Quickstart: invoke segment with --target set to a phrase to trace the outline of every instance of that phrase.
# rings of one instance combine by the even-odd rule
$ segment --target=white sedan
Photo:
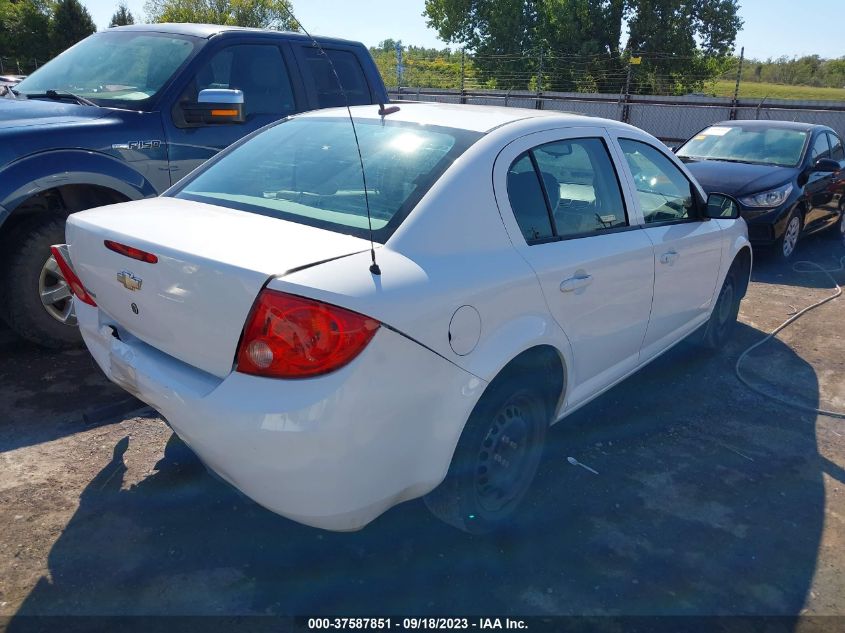
[[[345,108],[294,116],[242,140],[158,198],[80,212],[69,217],[66,244],[53,248],[75,292],[79,326],[91,354],[109,378],[159,411],[210,469],[268,509],[305,524],[333,530],[357,530],[399,502],[422,496],[435,515],[464,530],[483,533],[510,521],[535,474],[548,428],[691,334],[714,348],[730,333],[750,277],[751,249],[733,199],[714,193],[708,200],[684,166],[655,138],[630,126],[611,121],[531,110],[435,104],[403,104],[385,115],[376,105],[351,108],[365,169],[362,174],[355,137]]]

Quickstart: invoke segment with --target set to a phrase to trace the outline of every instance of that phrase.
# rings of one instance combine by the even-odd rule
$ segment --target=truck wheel
[[[541,392],[522,376],[503,380],[492,392],[485,393],[473,411],[460,438],[447,475],[440,486],[424,497],[425,504],[434,515],[445,522],[469,533],[488,533],[506,524],[523,498],[535,476],[540,460],[550,415],[547,403]]]
[[[2,261],[0,269],[0,314],[12,330],[23,338],[41,346],[58,349],[81,345],[81,338],[76,321],[70,290],[50,253],[50,245],[65,242],[64,219],[51,215],[27,218],[21,221],[5,236]]]

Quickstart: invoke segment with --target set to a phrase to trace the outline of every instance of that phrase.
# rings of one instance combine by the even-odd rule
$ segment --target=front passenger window
[[[235,45],[220,50],[197,73],[182,100],[194,101],[201,90],[209,88],[240,89],[244,95],[244,108],[246,116],[261,114],[284,115],[293,113],[296,109],[292,89],[287,70],[280,49],[273,45]]]
[[[638,198],[646,223],[670,222],[690,219],[695,217],[695,197],[693,188],[691,183],[677,166],[659,150],[645,143],[628,139],[618,139],[633,176]]]

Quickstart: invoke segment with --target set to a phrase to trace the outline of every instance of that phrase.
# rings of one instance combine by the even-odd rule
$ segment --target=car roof
[[[143,24],[129,25],[109,28],[104,32],[123,31],[166,33],[192,36],[207,39],[220,34],[232,32],[243,32],[259,34],[266,36],[277,36],[281,38],[311,41],[309,37],[301,33],[268,29],[223,25],[184,23],[159,23],[155,24]],[[360,42],[339,38],[316,35],[313,37],[321,43],[358,44]]]
[[[513,122],[529,119],[540,119],[553,120],[562,127],[586,125],[630,129],[630,125],[601,118],[551,111],[499,106],[399,101],[388,105],[398,106],[399,110],[385,116],[385,120],[392,121],[414,123],[486,133]],[[378,105],[352,106],[351,111],[355,120],[381,119]],[[300,116],[315,117],[329,117],[348,116],[345,107],[312,111]]]
[[[746,129],[784,129],[802,131],[810,131],[816,129],[831,130],[828,126],[816,124],[801,122],[777,120],[770,120],[730,120],[712,124],[715,126],[723,126],[740,127]]]

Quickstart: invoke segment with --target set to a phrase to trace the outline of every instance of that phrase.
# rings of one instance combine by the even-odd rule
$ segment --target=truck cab
[[[117,27],[95,34],[78,43],[15,86],[9,98],[0,99],[0,317],[19,335],[42,346],[60,348],[79,343],[70,291],[50,253],[49,245],[64,241],[64,222],[70,212],[158,195],[222,149],[266,125],[291,114],[324,107],[385,103],[389,96],[368,50],[360,43],[333,38],[310,38],[298,33],[198,24],[158,24]]]

